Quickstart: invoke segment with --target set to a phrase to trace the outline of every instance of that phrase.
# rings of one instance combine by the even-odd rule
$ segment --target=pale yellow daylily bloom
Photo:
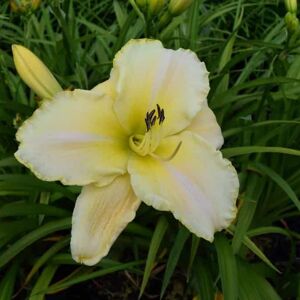
[[[212,242],[215,231],[221,230],[229,226],[236,214],[236,201],[239,185],[236,171],[228,160],[224,159],[218,149],[224,144],[220,128],[212,111],[208,107],[206,98],[209,90],[208,73],[205,66],[192,51],[180,49],[176,50],[165,49],[158,40],[130,40],[116,55],[109,80],[100,84],[90,91],[77,90],[56,93],[50,101],[45,101],[18,131],[17,136],[20,146],[15,155],[18,160],[27,166],[40,178],[46,180],[59,180],[64,183],[84,186],[77,200],[73,214],[71,248],[72,256],[76,261],[92,266],[107,254],[112,244],[120,233],[133,218],[141,201],[159,210],[169,211],[193,233]]]

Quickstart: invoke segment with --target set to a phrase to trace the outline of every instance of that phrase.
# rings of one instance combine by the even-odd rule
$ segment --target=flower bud
[[[13,45],[12,47],[14,63],[16,68],[19,75],[22,79],[36,94],[42,98],[52,98],[54,94],[55,94],[63,89],[61,87],[52,74],[49,70],[39,58],[28,49],[20,45]]]
[[[286,12],[285,18],[285,22],[287,27],[290,32],[295,32],[299,25],[299,21],[296,15],[292,13],[288,12],[287,14]]]
[[[41,0],[10,0],[10,5],[12,13],[13,12],[20,12],[22,13],[37,9],[41,3]]]
[[[166,0],[136,0],[136,3],[137,5],[142,11],[150,16],[156,14],[160,13],[161,11],[164,7]]]
[[[146,9],[147,4],[147,0],[137,0],[135,1],[138,7],[143,11]]]
[[[163,9],[165,2],[165,0],[148,0],[148,10],[151,15],[157,14],[158,13]]]
[[[297,0],[285,0],[285,4],[287,11],[293,14],[297,14]]]
[[[222,293],[218,292],[215,294],[215,296],[214,300],[224,300],[224,297]]]
[[[190,6],[193,1],[194,0],[171,0],[169,3],[169,4],[168,8],[170,12],[173,16],[177,16],[181,14]]]

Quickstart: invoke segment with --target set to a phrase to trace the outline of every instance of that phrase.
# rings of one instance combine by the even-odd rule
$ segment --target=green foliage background
[[[300,40],[288,32],[284,21],[285,9],[282,1],[207,1],[195,0],[187,12],[176,18],[166,27],[156,29],[157,19],[147,20],[126,1],[67,0],[63,1],[44,1],[40,8],[32,13],[16,14],[11,12],[7,1],[0,2],[0,300],[11,299],[135,299],[141,294],[143,299],[191,299],[195,296],[202,300],[212,300],[218,290],[226,300],[300,299],[299,244],[300,174],[299,151],[300,49]],[[36,97],[21,81],[13,65],[11,47],[13,43],[26,45],[44,61],[64,88],[78,88],[89,89],[108,78],[114,55],[129,39],[146,36],[160,39],[166,47],[175,49],[180,47],[192,49],[205,62],[210,73],[211,86],[209,104],[216,114],[225,138],[225,144],[222,150],[224,156],[229,157],[239,172],[240,181],[239,212],[236,222],[225,232],[217,233],[213,244],[199,239],[190,233],[168,214],[156,211],[144,205],[139,209],[137,217],[126,229],[114,245],[109,255],[94,267],[79,266],[71,259],[69,245],[72,209],[79,191],[79,187],[66,187],[56,182],[50,183],[40,181],[14,159],[13,154],[17,147],[15,136],[16,129],[34,110],[38,104]],[[112,281],[117,288],[109,286]]]

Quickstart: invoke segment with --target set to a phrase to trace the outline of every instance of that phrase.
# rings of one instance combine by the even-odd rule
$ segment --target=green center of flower
[[[133,151],[142,156],[145,156],[154,152],[158,146],[161,140],[162,136],[162,125],[165,119],[164,109],[161,109],[157,103],[157,109],[153,109],[152,111],[146,113],[145,122],[146,126],[146,130],[145,134],[137,134],[130,137],[129,142],[130,147]]]

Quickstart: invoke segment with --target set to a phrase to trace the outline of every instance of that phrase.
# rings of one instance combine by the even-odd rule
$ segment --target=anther
[[[153,109],[149,114],[147,113],[149,116],[150,121],[155,113],[155,109]]]
[[[157,118],[157,116],[154,116],[152,120],[151,121],[151,127],[154,126]]]
[[[149,121],[148,117],[147,115],[145,119],[146,126],[146,130],[148,133],[149,129],[150,131],[151,125]]]
[[[162,122],[163,124],[164,119],[165,121],[164,109],[162,109],[159,117],[159,126]]]
[[[146,125],[146,129],[148,132],[151,128],[153,121],[153,117],[155,113],[155,109],[153,109],[150,113],[148,112],[147,111],[145,121]],[[155,121],[154,122],[155,124]]]
[[[151,128],[151,127],[155,125],[155,124],[158,119],[159,125],[162,124],[165,119],[164,111],[157,103],[156,108],[157,106],[157,112],[154,108],[150,113],[148,112],[147,111],[145,119],[146,128],[147,133]]]
[[[161,113],[161,109],[159,105],[159,104],[156,105],[157,107],[158,116],[160,117]]]

